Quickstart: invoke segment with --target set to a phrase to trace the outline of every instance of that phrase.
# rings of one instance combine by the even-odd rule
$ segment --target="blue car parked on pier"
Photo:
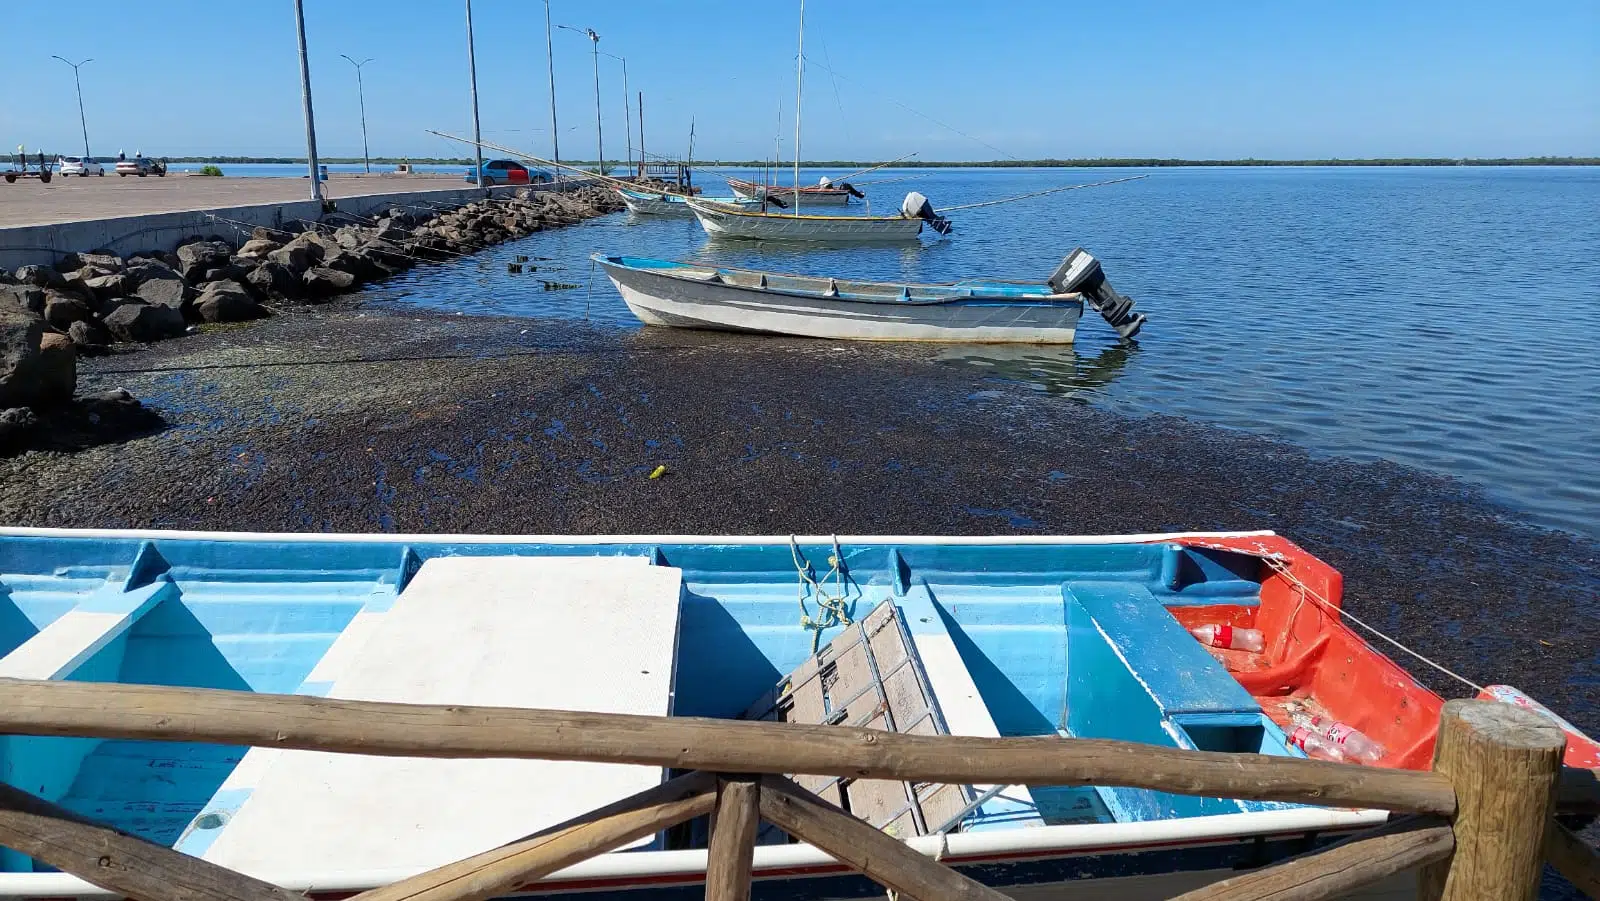
[[[516,161],[502,159],[486,161],[482,164],[483,185],[487,186],[498,185],[518,185],[551,183],[555,180],[550,172],[540,169],[531,169]],[[464,180],[476,184],[477,180],[474,170],[468,169],[464,175]]]

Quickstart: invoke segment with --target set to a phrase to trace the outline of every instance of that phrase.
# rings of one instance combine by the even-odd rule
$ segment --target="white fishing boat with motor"
[[[631,310],[646,325],[725,330],[833,339],[981,343],[1070,344],[1086,300],[1126,339],[1138,334],[1145,315],[1132,312],[1133,301],[1115,292],[1106,281],[1098,261],[1080,248],[1073,251],[1047,281],[1035,282],[984,279],[941,284],[909,284],[774,273],[634,257],[594,255]]]
[[[716,237],[762,240],[812,242],[900,242],[917,240],[926,223],[941,235],[948,234],[951,227],[948,221],[937,213],[922,194],[914,192],[908,196],[898,216],[817,215],[794,211],[773,211],[751,210],[691,198],[686,202],[709,236]]]
[[[801,202],[806,206],[823,205],[839,206],[848,204],[852,197],[863,198],[863,193],[848,182],[834,183],[825,177],[816,185],[803,185],[798,188]],[[774,198],[785,200],[792,198],[798,190],[792,186],[768,185],[730,177],[725,178],[734,193],[742,198],[759,201]]]
[[[617,193],[631,213],[642,215],[665,216],[689,218],[694,215],[687,204],[687,195],[662,192],[646,192],[618,187]],[[706,201],[748,210],[761,209],[761,201],[734,196],[733,197],[697,198]]]

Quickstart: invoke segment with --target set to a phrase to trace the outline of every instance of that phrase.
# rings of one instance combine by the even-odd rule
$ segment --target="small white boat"
[[[798,192],[802,206],[827,205],[847,205],[853,197],[859,198],[864,196],[858,189],[847,183],[836,185],[823,178],[816,186],[799,186]],[[759,201],[774,198],[790,203],[796,192],[794,186],[766,185],[729,177],[727,181],[733,192],[741,198]]]
[[[1110,292],[1095,258],[1080,249],[1073,252],[1051,278],[1043,282],[976,280],[942,284],[905,284],[770,273],[642,258],[594,255],[631,310],[646,325],[727,330],[834,339],[982,343],[1071,344],[1087,291]],[[1143,314],[1131,314],[1132,301],[1121,297],[1120,308],[1095,295],[1088,297],[1099,309],[1120,309],[1120,318],[1112,323],[1125,338],[1131,338],[1143,324]]]
[[[771,211],[751,210],[690,198],[687,203],[709,236],[744,239],[805,242],[893,242],[916,241],[926,223],[943,235],[951,230],[948,221],[938,214],[921,194],[914,192],[907,197],[899,215],[891,216],[819,215],[792,211]]]
[[[631,212],[640,215],[670,216],[684,218],[692,217],[693,213],[688,206],[686,195],[657,192],[642,192],[617,187],[618,195]],[[700,198],[707,201],[744,209],[760,209],[761,201],[734,197]]]

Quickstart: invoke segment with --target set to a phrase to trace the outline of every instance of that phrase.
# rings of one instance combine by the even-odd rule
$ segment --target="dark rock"
[[[42,316],[49,296],[46,290],[29,285],[17,285],[0,287],[0,300],[9,300],[12,308],[38,316]]]
[[[70,295],[55,293],[46,302],[43,315],[49,325],[61,332],[66,333],[74,323],[90,319],[94,315],[89,303]]]
[[[63,275],[52,268],[36,265],[27,265],[16,270],[15,276],[19,282],[43,288],[53,288],[59,290],[67,287]]]
[[[302,278],[308,295],[314,298],[324,298],[350,289],[355,285],[356,277],[348,272],[322,267],[315,267],[305,272]]]
[[[373,238],[389,241],[401,241],[410,235],[411,230],[391,220],[380,220]]]
[[[38,385],[36,398],[32,406],[39,407],[57,406],[70,402],[76,387],[76,354],[73,341],[65,334],[45,333],[41,339],[38,362]]]
[[[391,270],[402,270],[412,265],[414,261],[400,246],[380,238],[376,238],[356,250],[371,259],[376,263],[384,266]]]
[[[105,317],[104,322],[108,330],[119,339],[125,341],[146,343],[179,336],[185,333],[184,317],[180,311],[167,307],[137,302],[122,304]]]
[[[54,264],[54,268],[59,272],[66,273],[82,268],[83,264],[80,254],[73,252],[69,252],[58,259]]]
[[[109,344],[114,340],[110,333],[98,322],[92,319],[72,323],[67,331],[68,335],[76,346],[80,355],[99,355],[107,352]]]
[[[207,271],[228,265],[233,254],[233,249],[226,243],[219,241],[198,241],[178,247],[177,254],[179,262],[177,269],[185,280],[192,285],[197,284]]]
[[[351,225],[338,228],[333,235],[335,243],[340,247],[347,250],[356,248],[364,243],[370,237],[370,230]]]
[[[195,301],[195,307],[203,321],[211,323],[235,322],[265,317],[267,313],[243,287],[233,282],[216,282],[208,285]]]
[[[31,406],[36,398],[38,388],[37,379],[39,345],[46,328],[42,319],[23,310],[0,307],[0,408]]]
[[[246,276],[246,285],[260,297],[273,298],[298,298],[304,295],[305,286],[296,273],[287,267],[269,260],[263,262]]]
[[[163,264],[153,263],[129,270],[129,276],[137,278],[137,286],[132,290],[132,295],[150,304],[168,307],[181,310],[185,301],[189,298],[191,291],[179,274]]]
[[[26,446],[39,423],[37,415],[28,407],[0,408],[0,452],[10,452]]]
[[[283,246],[283,242],[270,238],[255,237],[243,244],[235,256],[248,259],[260,259],[264,258],[273,251]]]
[[[381,272],[370,257],[351,251],[341,251],[328,255],[323,262],[323,268],[332,269],[350,274],[355,280],[354,284],[359,285],[381,276]]]
[[[296,238],[283,247],[268,253],[266,259],[290,270],[298,276],[314,266],[322,260],[323,250],[319,245]]]
[[[241,281],[248,273],[248,269],[230,262],[225,265],[208,269],[200,279],[198,284],[203,285],[207,283],[223,281]]]
[[[118,273],[114,274],[96,276],[81,280],[82,287],[88,290],[93,298],[100,302],[112,298],[126,296],[131,292],[133,282],[124,274]]]

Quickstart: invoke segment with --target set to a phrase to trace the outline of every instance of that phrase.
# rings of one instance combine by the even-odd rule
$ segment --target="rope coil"
[[[802,554],[796,537],[790,534],[791,556],[799,578],[798,591],[798,605],[800,609],[800,627],[812,631],[812,656],[816,655],[820,648],[820,637],[826,629],[853,624],[849,613],[848,591],[845,581],[843,555],[836,535],[832,536],[832,554],[827,558],[831,569],[819,580],[812,565]],[[819,610],[814,618],[807,607],[807,597],[812,597]],[[834,593],[827,592],[823,586],[830,578],[835,580]]]

